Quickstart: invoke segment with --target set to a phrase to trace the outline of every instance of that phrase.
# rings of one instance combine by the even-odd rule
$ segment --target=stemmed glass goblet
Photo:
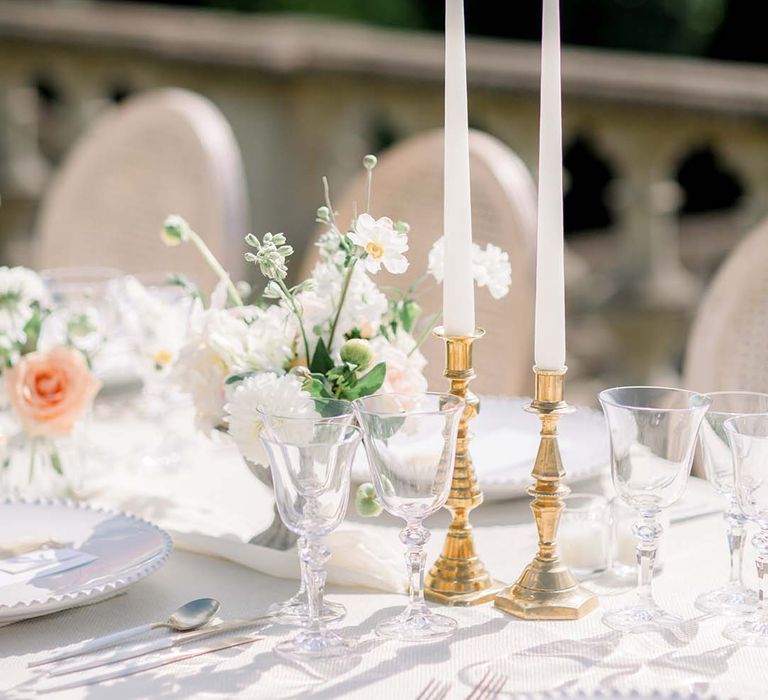
[[[142,382],[142,391],[138,401],[139,414],[153,426],[152,436],[143,442],[138,455],[139,464],[151,470],[173,468],[180,465],[188,441],[175,429],[172,419],[174,404],[183,399],[183,393],[170,380],[173,366],[186,340],[195,303],[195,288],[189,283],[169,273],[153,272],[127,276],[122,281],[119,298],[122,309],[123,320],[138,361],[136,368]]]
[[[758,553],[756,562],[760,589],[757,611],[751,616],[727,626],[723,633],[726,638],[745,645],[768,647],[768,413],[731,417],[724,422],[734,459],[736,501],[744,515],[758,525],[759,531],[751,540]]]
[[[358,421],[363,430],[364,442],[377,494],[387,512],[404,520],[406,524],[399,536],[407,550],[405,556],[409,580],[410,602],[400,614],[379,624],[375,630],[381,636],[411,642],[428,642],[450,636],[456,629],[456,621],[452,618],[430,612],[424,600],[424,579],[425,555],[423,548],[431,533],[423,526],[424,519],[441,508],[447,500],[453,472],[457,433],[464,402],[452,394],[425,393],[421,394],[379,394],[359,399],[353,402]]]
[[[683,494],[690,472],[697,433],[711,401],[706,396],[685,390],[656,387],[619,387],[601,392],[599,398],[606,418],[610,441],[613,484],[619,497],[638,512],[640,518],[633,529],[637,539],[638,583],[638,600],[633,606],[604,614],[603,620],[606,625],[619,631],[634,632],[655,631],[675,626],[683,622],[681,617],[658,606],[652,595],[653,572],[658,542],[663,530],[657,519],[659,512],[676,502]]]
[[[267,452],[274,480],[276,501],[280,515],[286,526],[299,536],[300,556],[306,570],[306,579],[308,594],[308,618],[300,630],[290,639],[275,647],[278,652],[301,657],[327,657],[344,655],[354,648],[354,643],[329,630],[321,616],[326,575],[325,566],[331,554],[322,540],[342,522],[349,498],[351,465],[361,439],[361,431],[355,426],[324,422],[304,425],[300,430],[294,429],[291,439],[282,440],[262,434],[261,438]]]
[[[355,420],[352,405],[349,401],[315,396],[313,403],[317,415],[313,417],[290,415],[282,415],[278,413],[260,411],[265,434],[279,440],[288,440],[315,430],[323,424],[338,424],[342,426],[349,425]],[[270,606],[268,612],[283,622],[292,623],[303,623],[308,619],[309,613],[307,597],[307,570],[300,555],[299,559],[301,572],[300,587],[296,594],[287,600]],[[320,615],[325,622],[341,619],[346,615],[346,608],[341,604],[324,600]],[[274,489],[274,482],[268,469],[262,477],[262,467],[255,467],[259,470],[254,472],[258,478]],[[300,552],[304,544],[299,537],[298,547]]]
[[[700,435],[701,456],[707,478],[717,492],[729,500],[724,515],[727,526],[728,543],[730,555],[730,573],[728,583],[720,588],[700,594],[695,601],[696,607],[706,613],[721,615],[738,615],[753,612],[757,603],[757,593],[743,586],[742,569],[746,518],[739,507],[735,493],[733,458],[724,424],[727,419],[738,415],[768,413],[768,393],[723,391],[706,394],[713,401],[701,426]]]

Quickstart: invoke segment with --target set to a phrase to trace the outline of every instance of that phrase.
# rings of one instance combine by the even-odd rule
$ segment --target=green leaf
[[[60,475],[63,475],[63,470],[61,462],[60,456],[56,448],[52,448],[50,455],[51,465],[55,472]]]
[[[333,398],[327,387],[325,382],[316,376],[313,376],[308,379],[303,388],[310,393],[311,396],[315,398]]]
[[[381,362],[362,377],[358,379],[357,384],[344,390],[344,398],[352,400],[372,394],[379,390],[384,382],[386,374],[386,362]]]
[[[320,338],[317,343],[316,347],[309,369],[311,373],[327,374],[330,370],[334,368],[334,363],[322,338]]]
[[[249,371],[247,372],[236,374],[230,376],[225,380],[225,384],[228,385],[234,384],[244,380],[245,379],[256,374],[256,372]]]

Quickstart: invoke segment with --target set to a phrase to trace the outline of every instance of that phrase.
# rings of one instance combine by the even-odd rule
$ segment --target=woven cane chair
[[[199,95],[179,89],[163,89],[147,92],[105,112],[73,147],[44,199],[39,220],[36,263],[39,268],[70,266],[107,266],[130,272],[166,270],[179,271],[209,289],[216,278],[192,245],[170,249],[160,240],[160,230],[167,214],[181,213],[201,235],[236,280],[243,274],[242,237],[247,230],[246,186],[240,153],[228,122],[213,104]]]
[[[745,390],[768,392],[768,219],[740,242],[720,268],[708,289],[697,312],[688,341],[684,372],[686,386],[701,392],[724,390]]]
[[[511,291],[503,300],[494,300],[485,288],[476,290],[477,324],[486,330],[487,336],[475,345],[475,365],[483,368],[471,388],[476,392],[486,394],[525,394],[530,393],[533,339],[536,198],[534,185],[526,168],[514,153],[497,139],[477,131],[471,131],[469,143],[470,150],[473,239],[482,246],[492,243],[509,252],[512,269]],[[424,273],[432,244],[442,233],[443,205],[443,132],[438,130],[412,137],[383,154],[375,170],[371,214],[406,221],[410,225],[408,258],[411,264],[406,274],[394,276],[383,271],[377,274],[376,283],[404,289]],[[445,388],[446,380],[441,376],[444,362],[442,342],[430,337],[421,347],[429,362],[426,372],[431,389]],[[355,203],[364,208],[366,199],[366,179],[363,173],[334,204],[342,223],[352,219]],[[442,290],[430,277],[419,299],[426,317],[442,308]],[[303,259],[301,280],[309,275],[317,259],[316,246],[310,246]]]

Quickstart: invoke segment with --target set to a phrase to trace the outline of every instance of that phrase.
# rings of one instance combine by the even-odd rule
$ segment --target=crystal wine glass
[[[756,562],[760,589],[757,611],[751,616],[727,626],[723,633],[726,638],[745,645],[768,647],[768,414],[753,414],[728,418],[724,424],[733,454],[735,475],[735,491],[738,505],[745,516],[757,524],[759,531],[751,540],[758,553]]]
[[[701,454],[707,478],[718,493],[729,500],[724,515],[727,526],[727,536],[730,553],[730,576],[726,585],[698,596],[695,602],[696,607],[706,613],[721,615],[738,615],[753,612],[757,603],[757,593],[743,586],[742,567],[746,518],[739,508],[734,488],[734,478],[733,459],[724,424],[728,418],[744,414],[768,413],[768,394],[749,392],[716,392],[706,395],[713,401],[701,426],[700,435]]]
[[[456,630],[456,621],[449,617],[432,613],[424,601],[424,578],[425,556],[423,548],[431,533],[422,525],[424,519],[441,508],[447,500],[453,472],[457,433],[464,402],[451,394],[426,393],[422,394],[380,394],[358,399],[353,403],[364,437],[364,442],[376,492],[387,512],[406,521],[400,535],[401,542],[408,548],[405,555],[410,589],[410,602],[400,614],[379,624],[376,629],[378,635],[403,641],[428,642],[450,636]]]
[[[83,352],[93,361],[95,369],[98,374],[105,350],[109,351],[119,326],[119,316],[110,291],[123,274],[119,269],[105,267],[63,267],[43,270],[40,274],[50,295],[53,309],[44,322],[38,344],[39,349],[45,349],[59,345],[70,345]]]
[[[355,426],[326,422],[317,424],[306,424],[303,434],[296,434],[289,440],[282,440],[262,434],[261,438],[267,452],[275,486],[275,496],[280,515],[287,527],[299,536],[300,556],[307,572],[308,606],[309,616],[302,629],[290,639],[276,646],[277,652],[302,657],[327,657],[344,655],[354,648],[354,643],[328,629],[320,614],[326,578],[325,566],[331,554],[322,540],[342,522],[349,498],[351,465],[361,439],[361,431]]]
[[[264,429],[267,435],[279,440],[287,440],[310,431],[314,432],[317,424],[337,424],[341,426],[350,425],[354,419],[352,405],[349,401],[315,396],[314,401],[317,416],[310,418],[275,414],[261,411]],[[307,571],[302,559],[299,556],[301,573],[300,587],[297,593],[288,600],[270,606],[268,612],[284,622],[291,623],[305,623],[309,614],[307,596]],[[326,622],[342,619],[346,614],[346,609],[342,604],[325,601],[319,615]],[[304,544],[299,539],[298,546],[300,552]]]
[[[124,323],[138,359],[137,368],[143,387],[138,403],[139,414],[153,427],[152,436],[144,439],[139,451],[138,460],[141,465],[151,470],[179,467],[188,442],[175,428],[173,423],[174,405],[181,403],[184,394],[170,381],[172,368],[186,340],[195,303],[195,289],[191,284],[170,273],[154,272],[127,276],[123,279],[119,296]]]
[[[634,606],[606,613],[603,617],[604,623],[613,629],[630,632],[654,631],[675,626],[682,622],[682,617],[658,607],[652,595],[653,572],[658,542],[663,530],[657,519],[659,512],[677,501],[683,494],[690,472],[697,433],[711,400],[705,396],[680,389],[653,387],[620,387],[600,392],[599,397],[606,418],[610,440],[613,484],[619,497],[638,512],[640,518],[632,529],[637,538],[638,584],[638,599]]]

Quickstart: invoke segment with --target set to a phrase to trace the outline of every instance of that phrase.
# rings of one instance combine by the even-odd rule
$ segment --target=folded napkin
[[[168,531],[177,547],[194,552],[224,558],[275,577],[299,579],[297,550],[280,551],[247,543],[254,535],[264,530],[272,521],[274,500],[270,490],[251,474],[237,450],[225,435],[212,440],[191,432],[191,421],[177,429],[186,430],[187,442],[179,467],[174,470],[137,470],[134,464],[124,458],[118,467],[92,475],[81,495],[90,503],[125,511],[153,522]],[[397,528],[345,522],[325,539],[332,556],[327,567],[329,583],[342,586],[363,587],[392,592],[402,592],[406,587],[402,545],[397,536]],[[103,451],[110,449],[117,455],[122,448],[125,454],[136,453],[126,443],[129,438],[140,441],[147,427],[139,422],[122,418],[119,429],[102,421],[90,431],[94,440],[101,440],[95,452],[103,464]]]

